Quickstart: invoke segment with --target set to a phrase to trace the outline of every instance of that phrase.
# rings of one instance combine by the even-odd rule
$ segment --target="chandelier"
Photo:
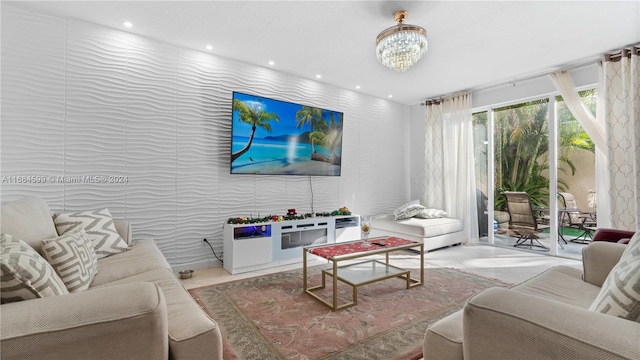
[[[404,24],[405,19],[408,17],[408,12],[404,10],[395,12],[393,15],[397,25],[384,30],[377,36],[376,43],[376,49],[377,59],[385,66],[398,72],[403,72],[415,64],[427,52],[427,34],[424,28],[417,26]]]

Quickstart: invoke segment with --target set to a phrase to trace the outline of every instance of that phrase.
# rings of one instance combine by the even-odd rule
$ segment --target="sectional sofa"
[[[640,232],[638,230],[628,245],[598,241],[592,243],[583,249],[583,270],[565,266],[554,267],[531,279],[510,289],[502,288],[490,288],[471,298],[463,309],[440,320],[428,328],[424,339],[423,352],[425,360],[474,359],[486,360],[501,359],[525,359],[532,360],[565,359],[585,360],[590,359],[640,359]]]
[[[39,275],[25,274],[23,270],[16,270],[20,261],[30,263],[41,262],[40,270],[46,266],[38,256],[44,252],[42,240],[58,238],[61,227],[56,227],[48,206],[41,198],[27,197],[16,201],[3,204],[1,212],[2,248],[2,289],[0,353],[3,359],[222,359],[222,337],[216,322],[206,315],[184,288],[153,240],[132,238],[131,224],[124,220],[115,220],[103,225],[114,226],[125,245],[115,253],[98,259],[95,273],[86,290],[71,292],[66,289],[57,289],[61,294],[53,294],[42,287],[33,289]],[[17,291],[15,283],[20,278],[27,283],[27,291]],[[17,257],[10,254],[12,247],[23,254]]]

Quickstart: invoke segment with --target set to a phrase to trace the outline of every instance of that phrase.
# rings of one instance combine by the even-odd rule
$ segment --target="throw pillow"
[[[0,303],[7,303],[59,295],[68,294],[67,289],[50,264],[31,247],[23,241],[15,238],[8,234],[2,234],[0,237],[0,246],[2,249],[0,256]]]
[[[57,238],[42,240],[42,251],[44,256],[54,269],[65,285],[69,292],[79,292],[88,289],[97,272],[97,257],[91,241],[84,230],[77,232],[67,233]]]
[[[631,239],[619,261],[614,267],[607,277],[598,295],[592,304],[589,310],[611,315],[638,322],[640,322],[640,231],[637,231]]]
[[[59,235],[63,235],[67,233],[85,230],[92,242],[98,259],[122,252],[127,251],[129,248],[125,241],[121,238],[116,229],[111,214],[107,208],[97,211],[89,211],[77,213],[60,214],[54,218],[54,222]]]
[[[438,209],[424,209],[414,216],[416,217],[425,219],[436,218],[440,218],[447,217],[448,213],[442,210]]]
[[[394,210],[394,214],[395,220],[398,220],[410,218],[414,216],[422,210],[426,208],[420,204],[418,199],[413,201],[406,203]]]

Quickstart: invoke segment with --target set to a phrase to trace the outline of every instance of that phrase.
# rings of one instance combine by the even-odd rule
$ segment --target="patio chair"
[[[507,210],[510,216],[509,225],[510,230],[518,237],[513,247],[527,246],[532,250],[534,246],[547,249],[538,239],[539,232],[550,227],[546,225],[539,224],[535,216],[529,195],[525,192],[502,192],[506,199]]]
[[[573,194],[566,192],[558,192],[559,205],[564,209],[559,226],[563,225],[572,228],[580,230],[581,232],[575,239],[571,239],[570,241],[584,244],[591,240],[594,232],[597,228],[597,221],[595,212],[585,212],[578,209],[576,200]]]

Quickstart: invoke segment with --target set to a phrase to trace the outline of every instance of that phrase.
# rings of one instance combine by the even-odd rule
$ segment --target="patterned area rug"
[[[394,278],[359,287],[357,306],[334,312],[302,291],[302,269],[194,289],[189,292],[219,325],[223,334],[224,348],[224,359],[260,359],[367,359],[418,359],[422,357],[422,343],[428,325],[461,308],[469,297],[489,287],[511,285],[451,269],[425,269],[425,285],[405,290],[406,281]],[[320,284],[322,265],[310,268],[310,285]],[[339,303],[349,301],[351,293],[351,287],[341,284],[339,288]],[[331,284],[328,278],[327,288],[320,292],[327,301],[331,298]],[[411,269],[413,276],[418,277],[419,270]]]

